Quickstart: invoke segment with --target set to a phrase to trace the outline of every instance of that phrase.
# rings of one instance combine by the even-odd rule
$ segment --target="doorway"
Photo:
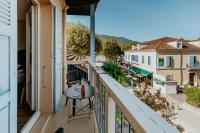
[[[37,110],[37,54],[37,27],[36,29],[37,23],[37,8],[31,1],[25,0],[18,0],[18,22],[17,20],[18,28],[18,98],[17,119],[17,127],[18,132],[22,132],[25,128],[27,124],[30,120]]]
[[[189,83],[192,87],[194,84],[195,73],[189,73]]]

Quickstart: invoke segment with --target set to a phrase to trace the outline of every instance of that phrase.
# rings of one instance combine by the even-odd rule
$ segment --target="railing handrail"
[[[166,121],[157,113],[154,111],[133,94],[131,94],[128,90],[115,80],[109,75],[104,72],[101,68],[95,69],[97,68],[95,64],[90,64],[94,71],[96,71],[97,75],[98,75],[99,79],[105,87],[108,93],[112,98],[123,113],[132,126],[136,132],[143,133],[178,133],[177,129],[176,129]]]
[[[187,68],[200,68],[200,63],[193,63],[195,64],[191,63],[189,63],[185,66],[187,66]]]

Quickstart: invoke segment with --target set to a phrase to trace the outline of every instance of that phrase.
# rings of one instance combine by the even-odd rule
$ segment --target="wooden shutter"
[[[0,132],[5,133],[16,133],[17,131],[17,0],[0,0]]]

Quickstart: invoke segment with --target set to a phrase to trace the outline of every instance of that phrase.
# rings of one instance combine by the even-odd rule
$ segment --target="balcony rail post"
[[[89,62],[88,73],[88,81],[89,81],[91,86],[94,86],[94,78],[93,74],[94,76],[94,71],[90,63]]]
[[[107,133],[115,133],[115,111],[116,107],[115,109],[115,103],[111,96],[108,95],[108,105],[106,106],[108,106],[107,110],[108,108],[107,113]]]
[[[91,63],[95,63],[95,4],[92,4],[90,7],[90,61]]]

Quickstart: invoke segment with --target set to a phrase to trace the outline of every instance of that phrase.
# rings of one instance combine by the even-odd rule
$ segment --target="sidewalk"
[[[188,109],[183,106],[186,102],[186,96],[183,94],[166,95],[162,94],[162,96],[166,98],[169,102],[169,103],[174,104],[175,108],[175,112],[177,113],[176,117],[177,118],[172,121],[175,123],[183,126],[185,130],[184,133],[200,133],[200,115],[195,114],[193,111],[193,110]]]

